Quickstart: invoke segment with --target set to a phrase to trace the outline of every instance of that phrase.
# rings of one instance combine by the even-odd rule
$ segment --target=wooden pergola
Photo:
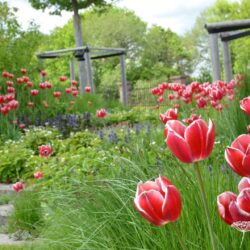
[[[85,79],[79,79],[80,83],[80,93],[83,94],[84,92],[84,88],[88,83],[91,87],[94,93],[95,91],[95,87],[93,79],[93,73],[91,61],[97,59],[107,58],[110,57],[119,56],[120,58],[121,75],[122,89],[122,100],[125,105],[127,105],[128,101],[127,89],[126,70],[125,57],[126,53],[125,49],[121,48],[109,48],[97,47],[85,46],[83,47],[71,48],[58,50],[48,51],[36,53],[37,57],[42,60],[47,59],[52,59],[64,57],[73,57],[80,61],[85,61],[85,67],[84,69]],[[71,80],[75,79],[75,74],[74,59],[70,59],[69,64],[70,72],[70,76]]]
[[[206,28],[209,34],[210,46],[211,51],[212,71],[213,81],[220,80],[221,78],[220,60],[219,51],[219,46],[218,41],[220,37],[223,47],[223,56],[225,75],[225,81],[230,82],[233,78],[232,70],[231,55],[229,45],[230,41],[244,37],[250,35],[250,19],[245,20],[241,20],[231,21],[212,23],[205,24],[205,28]]]

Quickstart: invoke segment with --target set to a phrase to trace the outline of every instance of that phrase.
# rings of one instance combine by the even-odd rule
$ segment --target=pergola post
[[[79,67],[78,72],[79,76],[80,88],[80,93],[81,95],[84,94],[86,85],[86,71],[85,62],[84,58],[79,59],[81,60],[78,59],[78,69]]]
[[[126,77],[126,73],[125,58],[125,54],[121,54],[123,55],[120,55],[120,59],[121,71],[122,89],[122,101],[124,105],[127,105],[128,103],[127,85]]]
[[[93,73],[92,69],[90,56],[89,51],[90,50],[86,49],[85,53],[85,57],[86,63],[87,71],[88,85],[89,83],[92,90],[93,94],[95,91],[93,80]]]
[[[225,80],[229,83],[233,78],[232,69],[231,58],[229,45],[227,41],[224,41],[222,42],[223,46],[223,52],[224,68]]]
[[[211,53],[212,68],[212,72],[213,82],[220,80],[220,62],[219,53],[218,38],[218,34],[214,33],[213,34],[209,34],[210,43]]]
[[[70,67],[70,77],[71,81],[74,80],[75,80],[75,70],[74,63],[74,59],[70,59],[70,63],[69,61]]]

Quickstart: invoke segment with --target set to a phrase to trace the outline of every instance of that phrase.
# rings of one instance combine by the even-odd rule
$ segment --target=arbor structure
[[[109,5],[110,3],[114,1],[115,0],[59,0],[29,0],[33,8],[45,10],[45,9],[49,9],[52,11],[49,13],[56,15],[60,15],[63,10],[69,11],[73,11],[73,16],[75,36],[76,47],[83,47],[84,43],[81,25],[81,19],[79,14],[79,10],[81,9],[85,9],[93,6],[102,7]],[[80,60],[78,61],[80,88],[82,94],[87,83],[86,80],[85,62],[84,60]]]
[[[93,73],[91,64],[91,60],[99,59],[104,58],[118,56],[120,57],[121,74],[122,90],[122,100],[123,104],[127,105],[128,101],[127,86],[126,76],[125,55],[125,49],[121,48],[105,48],[85,46],[86,47],[82,47],[66,49],[50,51],[46,51],[41,53],[37,53],[37,57],[41,59],[50,59],[59,58],[67,56],[72,55],[80,61],[86,61],[86,66],[87,78],[93,91],[95,90],[95,86],[93,80]],[[71,58],[70,63],[70,76],[72,80],[75,78],[74,62]]]
[[[218,41],[219,37],[218,35],[219,33],[223,46],[223,54],[225,74],[225,78],[227,82],[231,81],[233,77],[232,71],[231,58],[228,42],[236,39],[250,35],[250,18],[245,20],[241,20],[212,23],[206,24],[205,27],[209,34],[210,39],[211,57],[212,65],[213,81],[221,79],[219,50]],[[244,31],[238,31],[242,29]]]

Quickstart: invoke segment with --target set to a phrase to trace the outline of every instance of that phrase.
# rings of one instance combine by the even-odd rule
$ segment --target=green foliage
[[[34,191],[24,191],[18,194],[15,199],[13,204],[14,208],[14,210],[10,217],[8,221],[8,232],[10,233],[14,233],[20,230],[21,231],[27,232],[35,236],[37,235],[38,228],[42,225],[43,217],[40,195],[33,190]]]
[[[54,185],[52,189],[46,192],[46,207],[47,215],[46,226],[42,232],[43,243],[39,249],[56,249],[108,249],[120,249],[120,244],[122,240],[124,249],[167,249],[171,244],[171,249],[181,249],[171,224],[159,228],[151,225],[142,218],[135,210],[133,206],[133,199],[135,195],[136,186],[139,180],[146,180],[158,177],[159,173],[169,178],[180,190],[182,196],[183,208],[181,217],[176,225],[179,229],[188,249],[196,249],[198,245],[209,250],[209,237],[206,230],[206,217],[197,211],[203,210],[200,198],[197,194],[197,184],[192,166],[183,165],[171,156],[165,146],[159,131],[150,138],[143,136],[132,142],[131,151],[126,158],[116,152],[114,160],[116,167],[123,171],[117,172],[115,179],[110,176],[104,179],[87,181],[86,179],[78,181],[73,175],[69,186],[65,185],[59,189]],[[208,194],[209,208],[212,214],[214,231],[217,237],[215,242],[219,249],[237,249],[241,240],[241,234],[227,225],[219,218],[216,206],[216,195],[226,190],[236,191],[236,187],[239,180],[227,167],[222,156],[226,144],[222,140],[220,144],[216,144],[212,155],[201,170],[205,183],[205,188]],[[250,240],[246,238],[242,249],[247,249]]]
[[[53,0],[29,0],[33,8],[45,10],[47,8],[51,10],[51,14],[60,15],[62,10],[71,11],[73,10],[72,3],[71,1],[65,0],[59,0],[61,1]],[[104,0],[77,0],[72,2],[75,2],[77,5],[78,9],[85,9],[91,6],[105,6],[109,4],[113,0],[108,1]]]
[[[25,166],[27,160],[33,152],[32,150],[24,147],[22,143],[15,143],[10,141],[5,143],[5,146],[1,147],[0,150],[0,181],[3,182],[10,182],[19,179],[20,175],[24,173],[30,173],[31,169],[30,168]]]
[[[9,7],[6,1],[0,3],[0,59],[1,57],[0,66],[0,72],[4,71],[8,71],[16,75],[20,74],[20,69],[23,68],[28,67],[35,73],[38,69],[37,61],[35,56],[35,52],[42,41],[43,35],[38,31],[38,27],[33,23],[31,23],[27,31],[22,31],[22,30],[16,18],[15,14],[18,9]],[[32,66],[30,67],[30,63]]]

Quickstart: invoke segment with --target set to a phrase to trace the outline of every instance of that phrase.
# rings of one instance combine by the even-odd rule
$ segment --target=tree
[[[73,11],[73,17],[75,34],[75,38],[76,46],[80,47],[84,45],[83,40],[83,38],[81,26],[81,21],[79,13],[80,8],[81,9],[86,9],[93,6],[99,7],[103,7],[108,5],[115,0],[108,0],[110,1],[104,0],[69,0],[71,1],[65,0],[29,0],[29,1],[34,8],[39,9],[46,10],[44,9],[49,9],[51,10],[50,14],[60,15],[63,10],[69,11]],[[83,93],[85,85],[86,85],[85,75],[86,75],[84,71],[85,67],[84,61],[78,61],[79,81],[80,79],[81,87],[81,92]]]
[[[38,27],[33,23],[31,23],[27,31],[23,31],[20,26],[15,15],[17,8],[10,8],[6,2],[0,2],[0,58],[0,72],[4,71],[8,71],[15,74],[17,77],[20,73],[20,68],[28,68],[36,71],[37,67],[37,61],[35,56],[35,52],[42,41],[43,35],[38,31]],[[31,76],[31,72],[29,72],[29,76]]]
[[[250,15],[250,1],[248,0],[235,1],[233,2],[226,0],[217,0],[215,4],[208,8],[204,10],[196,20],[195,24],[191,31],[185,34],[185,38],[184,39],[186,48],[191,51],[194,62],[193,68],[200,71],[200,75],[207,75],[208,71],[212,72],[211,71],[211,61],[209,51],[209,39],[208,34],[204,26],[205,23],[210,22],[232,21],[235,20],[248,19]],[[230,46],[232,57],[232,61],[233,69],[235,73],[243,73],[249,70],[250,64],[249,60],[250,56],[250,50],[248,49],[250,46],[250,36],[235,40],[230,42]]]
[[[131,80],[138,79],[139,75],[137,71],[138,66],[138,62],[140,59],[143,48],[147,25],[132,11],[115,7],[110,7],[104,12],[99,12],[92,10],[88,10],[81,15],[86,44],[90,44],[97,47],[121,47],[126,49],[127,80]],[[62,27],[55,29],[46,40],[44,45],[39,50],[51,50],[70,47],[74,46],[73,22],[71,20]],[[113,57],[102,60],[92,60],[94,70],[95,84],[98,85],[102,82],[104,74],[106,77],[109,71],[112,75],[114,70],[120,70],[120,64],[119,57]],[[60,60],[47,60],[46,65],[49,71],[51,72],[60,70],[62,72],[68,71],[68,58],[65,60],[61,57]],[[119,80],[120,74],[115,74],[118,78],[118,82],[121,80]]]
[[[150,28],[145,37],[145,42],[141,60],[141,65],[142,69],[141,78],[146,79],[158,78],[164,75],[166,81],[171,75],[176,74],[188,74],[190,71],[189,65],[191,59],[189,54],[184,48],[182,40],[177,34],[169,29],[165,29],[159,26],[154,26]]]

